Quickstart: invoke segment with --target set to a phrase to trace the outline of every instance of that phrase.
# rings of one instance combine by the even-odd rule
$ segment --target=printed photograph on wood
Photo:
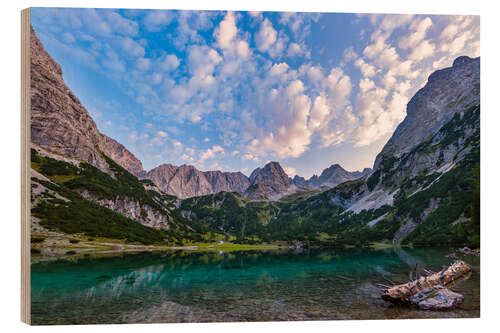
[[[480,317],[480,20],[478,16],[105,9],[32,8],[25,12],[26,59],[24,115],[29,122],[26,141],[27,223],[28,241],[26,321],[34,325],[79,324],[338,320],[434,318],[467,318]]]

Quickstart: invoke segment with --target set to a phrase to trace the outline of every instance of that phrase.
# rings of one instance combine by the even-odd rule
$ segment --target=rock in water
[[[415,305],[422,309],[429,310],[445,310],[453,308],[464,301],[464,296],[458,293],[452,291],[440,285],[438,285],[431,287],[427,288],[417,293],[413,296],[410,299],[411,304]]]

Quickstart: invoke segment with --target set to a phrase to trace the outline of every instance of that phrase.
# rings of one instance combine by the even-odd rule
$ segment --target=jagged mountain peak
[[[476,59],[479,59],[477,58],[471,58],[467,56],[458,56],[454,61],[452,66],[455,67],[459,66],[472,62]]]
[[[295,191],[296,187],[290,180],[287,174],[278,162],[271,161],[261,168],[256,168],[251,174],[249,179],[251,184],[245,195],[255,199],[262,199],[277,198],[285,194]]]
[[[300,187],[322,187],[324,186],[329,187],[333,187],[344,182],[358,178],[366,175],[371,172],[371,168],[366,168],[362,171],[356,171],[352,172],[345,170],[340,164],[336,163],[323,170],[320,176],[314,175],[307,180],[297,175],[293,179],[293,183]]]
[[[151,180],[166,193],[182,198],[186,198],[203,195],[217,193],[222,191],[243,193],[251,183],[246,176],[240,172],[225,172],[218,170],[205,172],[198,170],[195,166],[184,164],[180,166],[175,166],[171,164],[163,164],[147,172],[145,177]]]
[[[288,176],[284,170],[281,166],[279,162],[272,161],[267,163],[264,167],[260,168],[256,168],[250,175],[250,181],[252,184],[272,183],[277,181],[283,184],[289,183]]]

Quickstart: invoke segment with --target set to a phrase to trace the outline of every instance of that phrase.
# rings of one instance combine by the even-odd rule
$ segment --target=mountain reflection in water
[[[455,288],[465,296],[465,302],[459,308],[446,312],[423,311],[411,308],[394,307],[381,300],[377,283],[388,284],[388,279],[397,283],[408,282],[408,272],[419,262],[420,269],[440,270],[443,265],[450,265],[450,259],[444,257],[452,250],[439,248],[411,249],[392,248],[383,250],[353,249],[338,251],[314,251],[298,253],[287,251],[249,251],[230,253],[171,252],[160,254],[150,253],[98,259],[84,259],[76,261],[47,261],[31,264],[32,324],[77,324],[143,322],[195,322],[295,320],[365,319],[479,317],[479,258],[470,256],[464,258],[473,268],[472,277]]]

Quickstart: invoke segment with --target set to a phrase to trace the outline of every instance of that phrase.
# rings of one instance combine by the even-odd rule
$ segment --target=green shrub
[[[40,243],[44,241],[45,239],[46,238],[38,237],[31,237],[31,243]]]

